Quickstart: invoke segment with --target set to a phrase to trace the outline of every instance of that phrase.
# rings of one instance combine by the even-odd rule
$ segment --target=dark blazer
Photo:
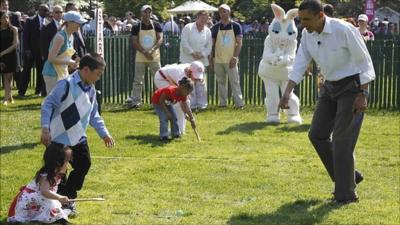
[[[29,50],[30,50],[35,57],[40,57],[40,32],[39,17],[40,16],[36,15],[27,19],[23,30],[23,39],[24,51]]]
[[[48,56],[50,43],[55,35],[57,34],[58,30],[57,31],[57,26],[54,20],[53,19],[50,23],[43,27],[40,33],[40,50],[42,58],[42,59],[47,60]]]
[[[82,34],[81,30],[77,30],[79,31],[73,33],[74,41],[74,48],[76,52],[74,56],[73,57],[74,59],[77,55],[78,56],[81,58],[85,55],[87,51],[86,48],[85,42],[83,37]]]

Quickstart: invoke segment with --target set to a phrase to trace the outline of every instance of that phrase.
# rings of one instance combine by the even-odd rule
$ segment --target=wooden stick
[[[105,201],[105,199],[100,197],[95,197],[97,198],[81,198],[71,199],[68,201],[72,202],[85,201]]]
[[[198,142],[201,142],[201,139],[199,134],[196,128],[193,128],[194,132],[195,132],[196,136]]]

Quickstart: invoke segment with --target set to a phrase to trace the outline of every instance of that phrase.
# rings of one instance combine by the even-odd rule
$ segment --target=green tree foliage
[[[89,9],[89,6],[90,0],[39,0],[9,0],[10,9],[13,11],[18,11],[26,13],[29,15],[31,15],[35,14],[40,4],[48,4],[49,6],[58,5],[64,6],[69,2],[73,2],[78,5],[82,9],[80,10],[85,11]]]

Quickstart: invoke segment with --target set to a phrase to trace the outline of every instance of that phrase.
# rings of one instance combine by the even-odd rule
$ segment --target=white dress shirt
[[[200,60],[205,66],[209,65],[208,57],[211,53],[212,47],[212,41],[211,30],[205,25],[202,31],[198,30],[195,22],[186,25],[182,30],[180,48],[180,63],[191,63],[195,60],[191,54],[195,52],[201,52],[204,57]]]
[[[321,72],[327,81],[336,81],[355,74],[360,73],[360,80],[362,85],[375,79],[375,72],[371,58],[364,41],[357,28],[347,22],[338,19],[325,16],[325,23],[322,33],[315,32],[309,33],[304,29],[302,34],[301,43],[298,50],[293,68],[289,75],[289,79],[300,84],[307,67],[313,58],[321,69]]]

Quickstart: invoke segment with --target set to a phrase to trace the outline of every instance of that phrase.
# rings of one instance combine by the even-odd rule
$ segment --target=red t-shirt
[[[176,94],[178,87],[176,86],[167,86],[169,87],[161,88],[159,89],[154,92],[152,96],[151,102],[158,105],[160,100],[160,97],[162,93],[165,93],[166,97],[166,100],[173,104],[174,104],[179,101],[185,101],[187,100],[187,96],[177,96]]]

